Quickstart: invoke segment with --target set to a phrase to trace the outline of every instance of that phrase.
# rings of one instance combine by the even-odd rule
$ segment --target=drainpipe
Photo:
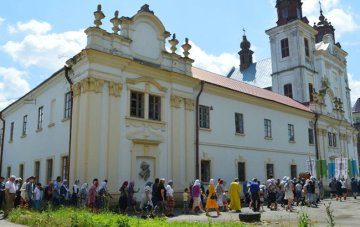
[[[196,144],[195,161],[196,162],[195,164],[196,172],[195,170],[196,179],[199,179],[200,176],[199,171],[199,99],[201,94],[203,90],[204,84],[206,82],[202,81],[201,81],[200,85],[201,87],[199,92],[196,98],[196,107],[195,105],[196,111],[196,124],[195,122],[196,128],[196,133],[195,131],[196,137]]]
[[[2,112],[0,112],[0,120],[2,121],[3,125],[2,130],[2,134],[1,145],[0,150],[1,148],[0,155],[0,176],[2,176],[2,172],[3,156],[4,143],[5,127],[5,120],[3,119]]]
[[[72,120],[73,102],[73,92],[72,87],[73,83],[70,78],[68,74],[71,68],[67,66],[64,66],[65,73],[65,77],[70,85],[70,96],[71,104],[70,113],[69,132],[69,144],[68,151],[69,149],[68,160],[68,169],[69,167],[68,173],[66,177],[67,177],[68,182],[71,180],[69,179],[70,171],[71,167],[70,169],[71,150],[71,146],[72,130]]]

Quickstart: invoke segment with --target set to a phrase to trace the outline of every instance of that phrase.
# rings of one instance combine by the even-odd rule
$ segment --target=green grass
[[[166,219],[157,218],[153,219],[144,219],[123,215],[115,214],[110,212],[94,213],[82,209],[64,208],[59,208],[61,209],[39,212],[23,209],[14,209],[9,215],[9,221],[29,226],[45,226],[49,227],[53,226],[60,227],[114,227],[130,227],[135,226],[154,227],[177,226],[181,227],[188,226],[202,227],[209,226],[219,226],[232,227],[239,226],[243,227],[248,226],[236,221],[228,222],[212,223],[210,220],[208,223],[192,222],[174,222],[170,223],[166,221]]]

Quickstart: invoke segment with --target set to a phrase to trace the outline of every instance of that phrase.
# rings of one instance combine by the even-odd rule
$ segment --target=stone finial
[[[189,54],[190,54],[189,51],[190,50],[192,46],[187,42],[189,42],[188,38],[185,38],[185,44],[182,45],[181,47],[182,47],[184,51],[183,53],[185,58],[188,58]]]
[[[175,53],[177,49],[176,45],[180,42],[176,39],[176,34],[174,33],[171,40],[167,41],[170,43],[171,47],[170,50],[171,48],[172,53]]]
[[[121,22],[120,18],[118,16],[119,12],[117,11],[115,11],[114,15],[114,19],[113,17],[110,21],[113,25],[112,29],[115,34],[117,34],[120,30],[119,26]]]
[[[95,18],[94,23],[96,27],[101,27],[99,26],[103,24],[102,23],[101,21],[104,17],[105,19],[105,15],[101,10],[101,5],[100,3],[97,7],[97,11],[94,12],[94,14]]]

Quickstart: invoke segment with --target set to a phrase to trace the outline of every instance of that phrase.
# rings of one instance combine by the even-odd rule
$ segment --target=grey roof
[[[355,113],[360,112],[360,98],[358,98],[355,104],[352,109],[353,110],[351,111]]]
[[[264,88],[271,87],[272,85],[272,79],[271,75],[272,71],[272,67],[271,58],[267,58],[252,64],[246,69],[240,72],[240,68],[236,68],[235,72],[232,74],[230,78],[245,82],[246,83],[259,87]]]

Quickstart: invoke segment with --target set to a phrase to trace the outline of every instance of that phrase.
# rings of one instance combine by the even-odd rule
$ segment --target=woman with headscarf
[[[126,210],[128,205],[128,181],[124,181],[122,185],[119,190],[120,192],[119,203],[120,213],[125,213]]]
[[[221,210],[222,209],[224,212],[223,196],[224,190],[225,192],[223,185],[223,180],[221,179],[219,179],[215,189],[217,198],[217,204]]]
[[[284,200],[287,200],[287,204],[285,208],[287,212],[288,209],[291,213],[293,211],[292,208],[292,203],[294,199],[294,193],[293,195],[294,186],[291,180],[290,180],[288,176],[285,180],[284,187]]]
[[[71,204],[76,207],[78,206],[79,190],[80,192],[79,183],[80,181],[79,180],[75,180],[74,185],[72,187],[71,203]]]
[[[218,217],[220,215],[218,203],[217,205],[217,198],[214,184],[214,180],[212,179],[211,178],[209,183],[208,190],[209,191],[206,203],[206,207],[205,208],[207,217],[209,214],[209,209],[215,209],[217,213]]]
[[[174,208],[175,202],[173,192],[174,194],[173,186],[173,182],[171,179],[168,183],[168,185],[166,187],[166,192],[167,208],[167,216],[172,217],[174,216]]]
[[[136,193],[140,191],[139,187],[137,191],[135,191],[134,186],[135,188],[135,184],[134,181],[130,181],[130,183],[128,189],[128,206],[132,206],[134,210],[135,213],[138,213],[136,209],[136,201],[134,195]]]
[[[141,217],[146,218],[147,218],[147,214],[148,212],[151,213],[153,207],[152,198],[152,187],[151,189],[152,184],[153,183],[149,182],[145,184],[144,191],[142,195],[140,206],[140,210],[142,211]]]
[[[104,209],[105,207],[105,198],[107,194],[107,187],[106,189],[107,184],[107,180],[105,180],[101,182],[98,189],[97,190],[97,207],[100,209]]]
[[[195,209],[198,208],[201,212],[205,212],[204,211],[201,204],[201,187],[200,182],[197,178],[194,183],[191,191],[193,200],[192,213],[195,213]]]
[[[80,205],[81,207],[85,207],[87,197],[88,189],[88,183],[83,183],[80,189]]]

